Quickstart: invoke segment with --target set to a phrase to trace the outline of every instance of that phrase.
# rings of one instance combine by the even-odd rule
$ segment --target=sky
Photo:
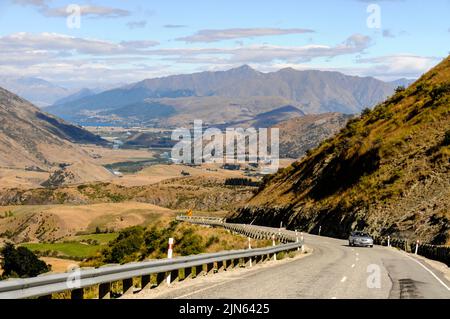
[[[283,68],[331,70],[359,76],[372,76],[387,81],[403,78],[418,78],[450,53],[450,0],[339,0],[308,1],[296,0],[214,0],[166,1],[146,0],[84,0],[0,0],[0,76],[23,76],[38,77],[65,87],[96,87],[135,82],[148,78],[205,71],[225,70],[247,64],[262,72],[272,72]]]

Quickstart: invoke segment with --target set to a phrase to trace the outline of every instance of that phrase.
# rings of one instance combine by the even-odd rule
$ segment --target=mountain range
[[[371,77],[348,76],[338,72],[318,71],[312,70],[300,71],[289,68],[265,74],[245,65],[228,71],[206,72],[149,79],[111,90],[51,106],[48,111],[65,119],[85,123],[125,123],[151,125],[178,125],[191,122],[195,119],[201,119],[205,122],[212,124],[235,122],[241,120],[248,120],[260,114],[288,105],[294,106],[306,114],[314,114],[328,112],[337,112],[349,114],[359,113],[362,109],[373,106],[393,93],[399,83],[387,83]]]
[[[418,239],[435,244],[450,244],[450,56],[406,89],[398,89],[394,95],[371,110],[365,110],[359,117],[349,120],[346,126],[333,137],[324,141],[316,148],[309,151],[307,156],[266,179],[256,195],[234,215],[233,221],[278,226],[281,222],[289,227],[315,233],[321,228],[322,234],[344,238],[354,229],[365,230],[376,236],[385,236],[389,235],[414,241]]]
[[[75,91],[64,88],[42,79],[33,77],[10,77],[2,76],[0,79],[0,86],[30,101],[40,107],[46,107],[52,105],[60,99],[74,93]]]

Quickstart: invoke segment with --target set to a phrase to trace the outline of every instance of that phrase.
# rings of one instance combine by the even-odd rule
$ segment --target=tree
[[[1,265],[3,269],[3,277],[21,277],[19,278],[35,277],[43,273],[50,271],[51,267],[44,262],[38,259],[38,257],[31,251],[25,247],[19,247],[16,249],[13,244],[7,243],[0,253],[4,257]]]
[[[139,226],[135,226],[122,230],[119,235],[115,240],[111,242],[108,249],[104,252],[104,256],[106,261],[112,263],[124,263],[130,261],[135,260],[137,256],[144,244],[144,237],[143,239],[144,229]]]
[[[395,93],[399,93],[404,91],[407,89],[403,86],[399,86],[395,89]]]
[[[366,108],[363,109],[361,113],[361,117],[362,115],[363,117],[369,115],[371,113],[371,109],[366,107]]]

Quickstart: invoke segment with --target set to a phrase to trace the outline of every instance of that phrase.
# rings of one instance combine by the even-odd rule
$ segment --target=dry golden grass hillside
[[[264,186],[235,216],[236,220],[262,222],[277,225],[282,221],[286,224],[314,232],[321,226],[324,234],[345,237],[353,228],[365,229],[376,235],[389,235],[423,240],[439,244],[445,243],[450,237],[450,56],[406,89],[400,89],[391,97],[371,110],[366,110],[361,117],[351,120],[344,129],[334,137],[325,141],[306,157],[267,179]]]

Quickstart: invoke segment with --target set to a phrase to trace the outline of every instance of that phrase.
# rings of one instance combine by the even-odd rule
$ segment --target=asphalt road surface
[[[166,298],[195,299],[212,298],[237,299],[241,298],[256,299],[267,298],[271,299],[282,298],[324,298],[328,299],[359,298],[392,298],[396,299],[421,298],[450,298],[450,283],[443,274],[422,260],[393,248],[374,246],[373,248],[349,247],[347,241],[311,235],[305,235],[305,244],[313,249],[313,253],[306,257],[274,262],[268,265],[257,266],[250,269],[231,270],[220,274],[213,275],[176,284],[169,288],[165,288],[157,293],[149,291],[136,294],[131,298]]]

